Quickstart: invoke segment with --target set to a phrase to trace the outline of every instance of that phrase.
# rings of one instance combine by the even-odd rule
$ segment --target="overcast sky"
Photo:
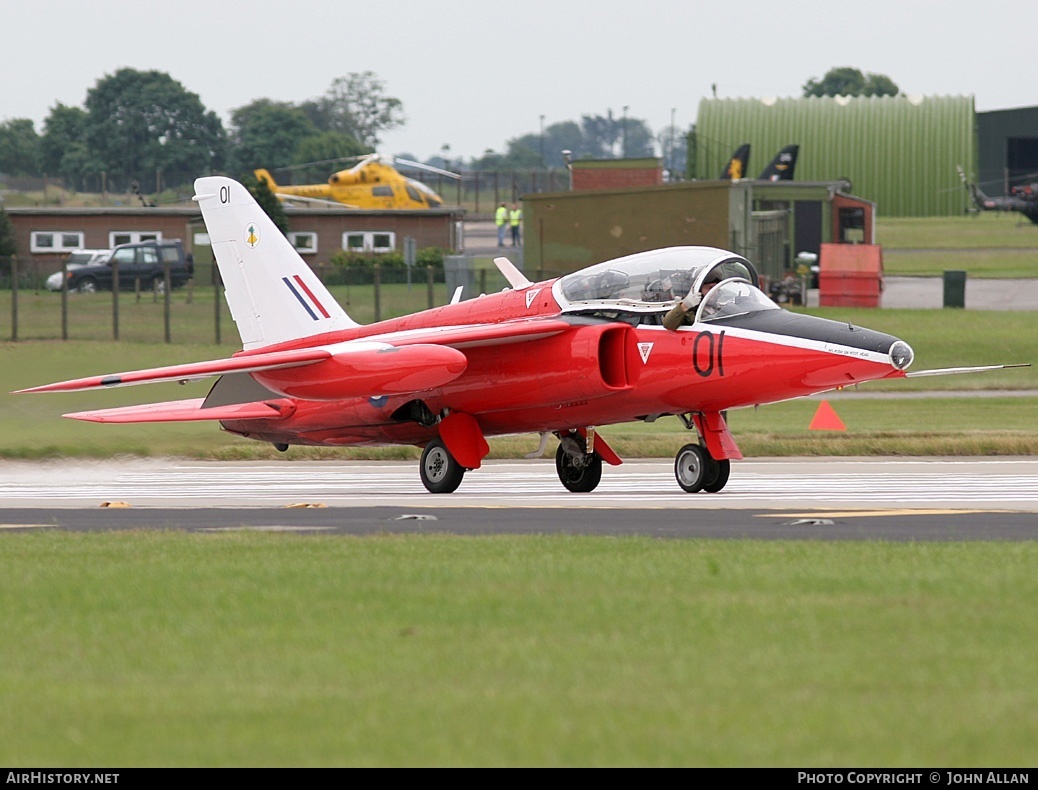
[[[1038,4],[1033,0],[873,0],[857,3],[822,0],[744,0],[740,3],[687,0],[288,0],[0,0],[0,121],[30,117],[42,133],[42,121],[56,103],[82,107],[90,87],[122,67],[166,72],[229,124],[230,111],[260,97],[296,103],[322,95],[337,76],[370,70],[383,81],[388,95],[402,100],[406,124],[384,136],[380,151],[427,159],[449,144],[451,157],[475,158],[488,149],[504,152],[508,140],[557,122],[610,112],[644,120],[655,134],[674,121],[682,129],[695,122],[699,101],[716,93],[719,98],[800,96],[803,83],[839,65],[887,75],[909,95],[973,95],[977,111],[1038,105],[1038,70],[1034,67],[1033,35],[1038,26]]]

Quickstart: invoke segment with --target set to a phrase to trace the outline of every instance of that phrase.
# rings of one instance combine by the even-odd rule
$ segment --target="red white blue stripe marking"
[[[286,286],[304,308],[313,320],[319,320],[318,312],[325,318],[329,318],[330,314],[307,286],[299,275],[294,275],[291,279],[287,277],[283,277],[282,279]]]

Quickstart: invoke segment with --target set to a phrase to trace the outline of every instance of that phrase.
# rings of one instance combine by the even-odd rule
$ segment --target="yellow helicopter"
[[[444,201],[438,194],[420,181],[404,176],[396,169],[396,165],[417,168],[455,179],[462,178],[458,174],[412,161],[378,154],[366,154],[350,169],[338,171],[330,176],[327,183],[293,186],[277,184],[269,171],[262,169],[254,170],[256,177],[267,181],[269,187],[283,202],[297,200],[341,204],[349,208],[368,209],[428,209],[442,206]]]

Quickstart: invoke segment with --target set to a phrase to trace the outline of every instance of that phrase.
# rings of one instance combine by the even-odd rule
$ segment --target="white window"
[[[136,243],[148,241],[161,241],[163,233],[155,231],[109,231],[109,246],[113,247],[129,243]]]
[[[32,231],[31,236],[31,251],[42,253],[54,252],[55,253],[72,251],[84,247],[84,233],[71,231]]]
[[[301,254],[314,253],[318,252],[317,241],[317,234],[314,232],[288,232],[288,239],[295,249]]]
[[[365,232],[358,231],[343,233],[343,248],[349,251],[360,252],[392,252],[395,248],[395,232],[375,232],[369,231]]]

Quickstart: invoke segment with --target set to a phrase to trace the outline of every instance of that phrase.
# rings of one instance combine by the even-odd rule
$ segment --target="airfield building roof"
[[[743,143],[751,143],[750,172],[754,172],[783,146],[792,143],[800,144],[796,181],[819,181],[850,180],[854,194],[875,202],[880,213],[887,216],[937,216],[962,214],[967,199],[956,170],[956,164],[974,170],[977,157],[976,115],[973,96],[900,96],[892,97],[846,97],[703,99],[699,103],[696,128],[696,172],[707,179],[721,171],[734,150]]]

